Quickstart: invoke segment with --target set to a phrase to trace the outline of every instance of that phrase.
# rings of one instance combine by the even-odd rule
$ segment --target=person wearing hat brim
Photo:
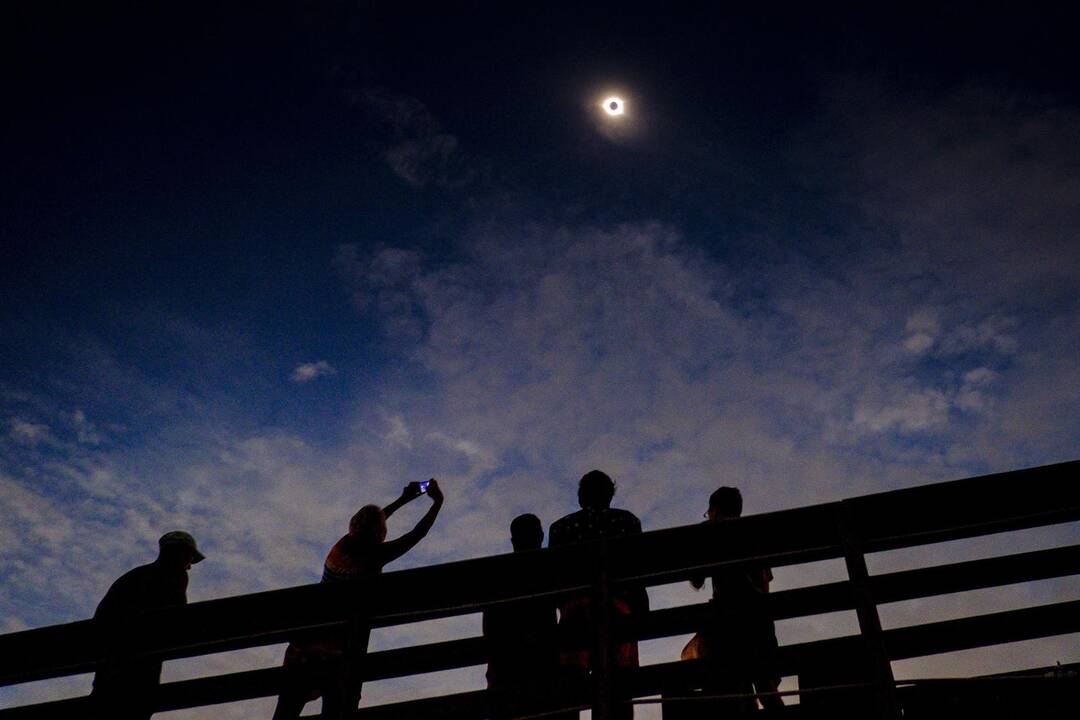
[[[188,572],[192,565],[205,559],[194,538],[187,532],[176,530],[164,534],[159,540],[159,553],[156,561],[131,569],[114,582],[98,605],[94,615],[99,640],[109,659],[96,671],[91,697],[96,700],[99,717],[111,717],[120,720],[147,720],[153,713],[153,694],[160,681],[162,661],[125,661],[122,656],[128,640],[125,630],[132,619],[147,611],[177,605],[184,605],[187,601]]]

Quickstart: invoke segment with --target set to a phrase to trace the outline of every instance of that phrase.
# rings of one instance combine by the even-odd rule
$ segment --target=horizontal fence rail
[[[1080,520],[1080,460],[1066,463],[910,488],[742,518],[736,521],[667,529],[592,544],[497,556],[387,573],[362,587],[352,583],[318,584],[209,601],[147,613],[132,620],[130,657],[167,660],[280,643],[304,631],[342,629],[362,611],[376,628],[476,612],[518,599],[543,596],[553,599],[591,591],[601,571],[612,586],[661,584],[684,580],[725,565],[756,561],[776,567],[846,557],[853,536],[864,554]],[[772,593],[767,602],[774,619],[788,619],[853,609],[867,592],[876,605],[1080,573],[1080,544],[1071,546],[871,576],[858,593],[850,580]],[[1080,631],[1080,600],[883,631],[878,638],[888,661]],[[0,686],[90,672],[107,660],[91,620],[0,635]],[[276,667],[163,684],[156,695],[159,712],[277,695],[286,684],[304,682],[298,670]],[[364,679],[385,679],[484,664],[487,650],[481,637],[369,653]],[[485,690],[361,709],[356,717],[486,717],[489,708]],[[864,652],[867,628],[859,635],[781,646],[778,657],[784,675],[798,674],[801,668],[843,660]],[[635,697],[695,687],[703,671],[697,660],[645,666],[621,681]],[[631,633],[639,640],[691,634],[705,625],[710,611],[707,603],[648,612],[637,619]],[[0,710],[0,720],[77,716],[87,711],[87,699],[77,698]]]

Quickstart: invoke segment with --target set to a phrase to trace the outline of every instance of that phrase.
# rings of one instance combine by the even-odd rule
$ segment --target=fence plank
[[[1080,604],[1078,600],[883,631],[891,661],[1076,632],[1080,632]],[[159,711],[170,710],[275,695],[288,675],[283,668],[270,668],[165,684],[160,689]],[[796,675],[802,667],[839,662],[860,650],[861,636],[853,635],[779,647],[778,658],[781,675]],[[700,681],[702,669],[697,661],[676,661],[643,667],[630,674],[629,686],[636,697],[654,695],[673,689],[685,689]],[[0,720],[36,720],[77,716],[85,701],[79,698],[0,710]],[[385,656],[414,648],[384,651]],[[451,644],[464,641],[451,641],[443,645],[449,650]],[[445,697],[431,700],[450,703]],[[379,658],[382,653],[373,653],[370,657]],[[471,698],[479,697],[465,692]]]

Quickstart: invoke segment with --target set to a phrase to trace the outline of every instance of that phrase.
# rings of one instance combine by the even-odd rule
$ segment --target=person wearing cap
[[[91,697],[97,701],[100,717],[108,716],[120,720],[145,720],[153,715],[153,693],[160,681],[161,661],[125,661],[122,656],[126,638],[124,629],[129,621],[144,612],[177,605],[184,605],[187,601],[188,572],[192,565],[205,559],[191,534],[177,530],[164,534],[159,540],[159,553],[156,560],[128,571],[113,583],[98,605],[94,615],[100,638],[111,658],[95,675]]]

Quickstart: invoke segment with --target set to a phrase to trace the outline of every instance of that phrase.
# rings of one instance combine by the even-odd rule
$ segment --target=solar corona
[[[610,96],[602,101],[601,105],[606,114],[613,117],[620,116],[625,114],[625,102],[623,99],[616,96]]]

